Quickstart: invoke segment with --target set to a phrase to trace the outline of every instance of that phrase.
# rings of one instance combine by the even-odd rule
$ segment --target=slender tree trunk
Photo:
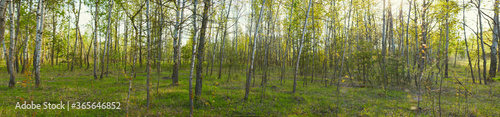
[[[268,15],[267,22],[267,33],[268,35],[265,36],[264,42],[263,47],[264,45],[264,50],[263,71],[263,75],[261,83],[261,87],[262,86],[264,87],[262,91],[263,96],[261,97],[261,101],[263,97],[264,97],[265,93],[265,85],[267,82],[267,74],[268,68],[269,48],[269,41],[270,36],[269,36],[271,28],[270,27],[270,23],[272,19],[272,9],[273,5],[272,1],[267,14]]]
[[[468,44],[466,34],[465,28],[463,28],[464,30],[464,37],[466,48],[466,52],[468,60],[468,62],[472,78],[472,83],[475,83],[474,72],[473,73],[473,68],[469,52]],[[466,6],[464,1],[466,0],[462,0],[464,5],[463,8],[463,27],[466,27],[465,20],[465,8]]]
[[[12,64],[15,64],[15,69],[18,74],[19,72],[19,50],[18,50],[16,45],[18,45],[18,41],[20,40],[18,40],[20,29],[20,16],[21,6],[20,4],[21,0],[17,0],[19,1],[16,1],[16,7],[17,11],[16,9],[17,14],[16,19],[15,36],[14,42],[15,44],[13,45],[15,45],[13,49],[15,54],[14,63]],[[14,7],[14,2],[13,5]]]
[[[312,49],[313,53],[312,60],[313,60],[311,66],[312,64],[311,70],[312,68],[311,76],[312,74],[311,79],[311,83],[313,83],[315,71],[315,62],[313,62],[317,59],[315,57],[316,53],[315,48],[316,50],[316,44],[315,37],[316,35],[315,30],[316,32],[315,28],[314,19],[315,19],[314,14],[314,3],[312,3],[312,26],[313,30],[312,39],[311,38],[313,46]]]
[[[176,7],[176,19],[174,28],[173,43],[173,47],[174,51],[173,60],[174,63],[172,77],[172,83],[174,84],[178,83],[178,76],[180,63],[178,58],[180,53],[179,54],[180,46],[182,45],[178,45],[178,41],[180,41],[178,37],[181,34],[177,34],[179,33],[180,25],[179,26],[180,15],[180,8],[181,0],[177,0]]]
[[[111,21],[111,17],[112,9],[114,1],[110,0],[110,4],[108,12],[108,18],[107,23],[106,38],[105,45],[103,54],[101,55],[103,55],[101,59],[101,69],[100,80],[104,79],[103,78],[105,67],[104,65],[105,59],[107,55],[108,49],[106,48],[109,48],[109,41],[111,37],[110,31]]]
[[[184,12],[185,2],[187,1],[183,0],[180,0],[181,2],[182,3],[180,9],[181,7],[180,18],[179,33],[178,32],[178,36],[179,34],[177,44],[179,48],[178,51],[179,66],[179,68],[182,63],[181,53],[182,54],[181,50],[182,48],[181,49],[182,45],[182,36],[183,30],[181,29],[183,29],[182,25],[183,25],[185,21],[184,20]]]
[[[228,31],[227,25],[228,19],[229,21],[229,16],[231,8],[232,2],[234,0],[230,0],[229,5],[229,7],[226,15],[226,19],[224,25],[225,29],[224,27],[224,32],[222,40],[222,46],[220,47],[219,58],[220,56],[219,63],[219,72],[218,76],[219,80],[221,78],[222,70],[223,61],[224,57],[225,43],[226,38],[227,34],[227,29]]]
[[[486,60],[486,55],[485,51],[483,37],[482,24],[482,20],[481,16],[482,17],[480,8],[481,4],[481,0],[479,0],[478,5],[479,22],[479,27],[480,31],[479,32],[481,43],[482,52],[483,62],[483,81],[485,85],[487,84],[486,73],[486,68],[487,70],[486,63],[487,63]]]
[[[208,15],[210,4],[210,0],[205,0],[204,2],[205,4],[203,12],[202,23],[200,35],[200,42],[198,50],[196,50],[197,48],[197,30],[198,32],[197,25],[196,17],[197,13],[197,0],[194,0],[193,3],[193,17],[193,26],[194,30],[193,39],[192,56],[191,61],[191,66],[189,80],[189,86],[190,106],[190,116],[192,117],[193,116],[194,104],[193,100],[194,98],[192,88],[193,90],[192,83],[193,73],[195,65],[195,57],[199,57],[198,58],[196,73],[196,89],[198,90],[195,95],[200,96],[201,94],[202,74],[202,70],[204,45],[204,41],[206,33],[206,30],[208,22]],[[200,84],[199,86],[197,85]]]
[[[385,15],[386,14],[385,11],[386,7],[385,6],[385,0],[383,0],[384,4],[383,2],[383,23],[382,28],[383,26],[382,32],[383,30],[382,37],[382,52],[380,53],[382,53],[381,57],[382,55],[381,64],[382,62],[381,68],[382,70],[381,71],[383,75],[384,83],[384,89],[385,91],[385,87],[387,84],[387,74],[385,68],[386,51],[386,23],[387,25]]]
[[[445,20],[446,28],[445,26],[446,30],[446,38],[445,53],[445,63],[444,61],[445,67],[445,72],[444,77],[447,78],[449,77],[448,73],[449,57],[449,25],[448,27],[449,14],[447,10],[446,13],[447,11],[445,18],[446,18]],[[449,6],[447,5],[446,9],[447,8],[448,11]],[[448,0],[445,1],[448,3]]]
[[[493,38],[491,48],[491,57],[490,68],[489,75],[490,73],[490,78],[492,78],[496,76],[497,60],[496,56],[497,52],[498,44],[498,39],[500,35],[499,34],[499,18],[498,13],[499,13],[498,9],[498,5],[500,1],[499,0],[495,0],[494,3],[494,14],[493,29]]]
[[[349,23],[350,18],[351,16],[352,0],[350,2],[350,4],[348,14],[348,20],[346,20],[347,24],[346,22],[347,25],[345,29],[346,31],[345,33],[346,37],[344,41],[345,41],[342,57],[340,69],[338,78],[337,83],[337,95],[341,96],[340,95],[340,84],[342,76],[344,61],[346,54],[346,50],[347,50],[349,46],[348,47],[349,42],[348,44],[349,34],[349,29],[348,29],[350,24]],[[348,67],[347,65],[347,70],[349,70]],[[385,5],[385,0],[384,2],[384,7]],[[383,18],[385,19],[385,14]],[[384,52],[385,51],[381,52],[384,53]]]
[[[90,66],[89,58],[91,47],[92,49],[92,44],[94,40],[90,40],[92,41],[90,42],[88,48],[86,56],[85,54],[85,58],[87,65],[86,71],[87,70],[88,70]]]
[[[409,26],[410,22],[411,10],[412,5],[411,4],[411,0],[409,2],[408,8],[409,6],[408,15],[406,29],[406,54],[407,52],[406,61],[406,66],[409,68],[405,71],[407,71],[406,75],[407,73],[406,78],[408,83],[411,83],[410,78],[410,71],[409,67],[410,63],[408,62],[410,62],[409,55],[410,57],[409,46]]]
[[[161,15],[159,26],[160,24],[158,32],[158,45],[157,49],[158,47],[157,58],[158,59],[157,66],[158,77],[157,80],[157,93],[159,93],[159,86],[161,75],[161,69],[162,53],[161,55],[162,51],[161,52],[162,48],[161,47],[162,43],[162,39],[163,23],[163,7],[164,6],[160,5],[160,10],[161,14],[159,15]],[[162,0],[161,2],[160,0],[160,4],[163,4]],[[125,29],[127,29],[126,27]],[[126,49],[126,46],[125,47]]]
[[[128,23],[130,23],[126,20],[125,19],[125,23],[124,25],[125,29],[123,30],[125,30],[124,37],[124,45],[123,43],[124,47],[123,50],[124,56],[122,61],[123,61],[124,72],[127,73],[127,61],[128,63],[127,57],[128,51],[127,53],[128,41]],[[159,45],[161,46],[161,41]],[[161,52],[161,49],[158,51]],[[160,37],[161,39],[161,34]]]
[[[55,45],[56,35],[55,37],[56,31],[56,15],[55,11],[53,11],[52,18],[52,29],[53,27],[52,36],[52,40],[51,45],[52,43],[51,50],[51,65],[53,68],[54,58],[55,49]]]
[[[24,45],[23,43],[24,46],[23,51],[23,55],[22,55],[24,60],[23,61],[23,67],[21,71],[21,73],[25,73],[25,70],[27,70],[27,65],[29,60],[28,59],[28,52],[29,39],[30,33],[28,29],[29,25],[30,24],[26,24],[25,28],[26,32],[26,36],[24,42],[23,41]],[[28,14],[31,13],[31,6],[32,0],[30,0],[28,4],[29,4],[28,13]],[[27,15],[27,19],[30,19],[29,15]],[[1,36],[0,38],[2,38]]]
[[[422,30],[420,34],[420,35],[422,38],[422,45],[417,45],[422,47],[420,52],[418,52],[422,55],[420,57],[418,78],[416,77],[415,76],[415,81],[417,89],[418,89],[417,96],[417,108],[420,108],[420,98],[421,96],[420,87],[419,83],[423,76],[423,73],[425,68],[426,54],[427,50],[426,41],[427,32],[426,30],[427,28],[425,18],[427,17],[425,17],[428,5],[428,3],[424,0],[422,4],[423,4],[423,11],[421,14],[421,25]]]
[[[296,61],[295,71],[294,78],[293,91],[291,92],[295,93],[296,91],[297,78],[297,74],[299,67],[301,53],[303,46],[304,39],[307,23],[308,17],[309,19],[309,14],[312,3],[312,0],[310,0],[309,3],[308,9],[306,13],[306,17],[304,23],[302,31],[302,35],[300,40],[298,54],[296,58],[297,58]]]
[[[79,44],[80,42],[79,47],[80,45],[79,51],[80,49],[79,55],[79,59],[80,57],[79,62],[79,67],[81,70],[83,63],[83,58],[84,60],[83,55],[84,52],[83,51],[84,46],[83,39],[81,33],[81,31],[79,27],[80,26],[76,27],[78,32],[78,36],[77,34],[79,41],[80,39]]]
[[[14,30],[14,2],[10,1],[7,1],[9,5],[9,13],[10,29],[9,27],[10,35],[10,43],[8,60],[7,65],[9,70],[8,71],[10,72],[9,87],[12,88],[14,87],[16,82],[15,83],[15,78],[16,72],[14,71],[15,66],[14,62],[15,62],[14,54],[15,49]],[[6,51],[5,48],[4,51]]]
[[[250,84],[254,68],[253,69],[256,48],[256,41],[258,34],[259,25],[261,21],[262,13],[263,15],[263,10],[265,6],[265,1],[267,0],[263,0],[261,7],[260,14],[258,20],[256,24],[256,26],[254,34],[252,54],[250,61],[250,65],[246,80],[245,89],[245,95],[244,100],[248,100],[248,97],[250,89]]]
[[[75,33],[76,37],[75,35],[75,41],[73,55],[72,63],[70,64],[72,64],[70,70],[73,71],[74,67],[75,59],[76,61],[75,57],[77,49],[78,36],[79,32],[78,34],[79,30],[78,32],[79,28],[78,27],[79,22],[81,6],[81,0],[79,2],[79,8],[78,12],[75,12],[76,17],[76,21],[75,28],[76,29]]]
[[[291,36],[290,35],[291,31],[292,23],[290,23],[288,27],[288,31],[287,36],[285,47],[285,52],[283,53],[285,53],[282,60],[282,65],[280,81],[280,85],[282,85],[284,77],[285,77],[285,73],[286,61],[288,57],[288,48],[290,47],[288,47]],[[292,21],[292,19],[294,4],[293,6],[294,0],[292,0],[291,5],[290,3],[291,8],[290,11],[290,15],[288,17],[289,22],[293,22]]]
[[[94,44],[93,42],[94,46],[94,57],[93,64],[94,62],[93,73],[94,79],[96,80],[98,79],[97,74],[98,64],[97,66],[98,60],[98,53],[99,53],[97,48],[98,48],[97,46],[98,36],[97,32],[98,28],[97,29],[98,21],[98,10],[99,4],[98,6],[99,0],[95,2],[95,8],[94,25]],[[130,83],[131,85],[131,81],[130,79]]]
[[[197,51],[197,55],[198,59],[196,71],[196,79],[195,94],[198,98],[199,95],[200,97],[202,92],[201,92],[203,84],[202,85],[203,75],[202,77],[203,69],[203,57],[205,46],[206,30],[209,18],[208,14],[211,4],[210,0],[205,0],[204,3],[203,13],[202,22],[200,33],[199,46]],[[196,8],[197,0],[194,1]],[[190,96],[193,100],[192,92],[189,93],[192,95]],[[192,104],[192,100],[191,100],[191,104]]]
[[[446,38],[445,55],[446,53],[445,58],[446,56],[445,61],[445,73],[444,77],[441,77],[441,79],[439,87],[439,93],[438,97],[439,101],[438,100],[439,106],[439,116],[443,116],[441,115],[442,113],[441,102],[441,98],[442,88],[443,78],[447,78],[449,77],[448,74],[448,63],[449,59],[448,55],[449,39],[449,28],[448,23],[449,15],[448,11],[449,13],[449,6],[448,4],[449,0],[446,0],[446,10],[447,10],[445,23],[446,27]]]
[[[127,100],[127,114],[128,116],[129,109],[129,105],[130,93],[132,89],[132,79],[135,79],[136,77],[136,69],[135,69],[137,57],[137,39],[139,35],[138,36],[138,31],[136,27],[135,28],[135,24],[132,16],[131,20],[133,27],[134,25],[135,36],[133,40],[132,48],[133,56],[132,72],[130,77],[132,77],[129,80],[130,84],[129,82],[129,92]]]
[[[213,66],[215,59],[216,54],[216,50],[218,43],[218,41],[219,31],[222,30],[221,27],[222,23],[223,25],[222,21],[218,21],[218,24],[216,32],[215,42],[213,46],[213,50],[211,66],[210,75],[212,75],[213,71]],[[223,10],[221,10],[220,16],[220,20],[224,19],[223,18]],[[224,0],[222,4],[225,5],[225,1]],[[220,54],[220,50],[219,48],[219,52]]]
[[[143,30],[142,25],[143,27],[142,23],[143,25],[142,11],[139,15],[139,32],[138,43],[139,49],[138,47],[139,55],[139,68],[142,68],[142,62],[143,64],[142,60],[143,56],[142,58],[142,47],[143,49],[142,44],[143,40],[142,39],[142,34]]]
[[[44,9],[43,4],[44,0],[39,0],[38,5],[37,18],[36,37],[36,41],[35,39],[36,44],[34,56],[35,59],[33,64],[34,66],[35,88],[36,87],[37,89],[40,85],[40,58],[42,39],[43,33]],[[1,25],[5,24],[0,22]]]
[[[67,37],[66,42],[67,46],[66,47],[66,61],[67,69],[70,69],[70,61],[69,63],[70,59],[69,61],[70,57],[70,39],[71,25],[71,21],[70,14],[68,14],[67,20],[68,18],[67,33]],[[69,8],[66,10],[70,11],[70,8],[69,3],[67,7]]]
[[[150,21],[149,10],[150,12],[149,4],[149,0],[147,0],[146,3],[146,10],[147,34],[147,63],[146,67],[147,73],[147,89],[146,87],[147,93],[147,110],[149,110],[150,102],[150,84],[149,82],[151,69],[150,66],[150,60],[151,56],[150,47]],[[112,37],[109,35],[108,35],[108,37]],[[107,33],[109,34],[109,32]]]

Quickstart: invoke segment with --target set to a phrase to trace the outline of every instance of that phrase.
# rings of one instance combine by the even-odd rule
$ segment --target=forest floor
[[[279,80],[280,72],[279,68],[271,69],[269,79],[264,92],[261,83],[262,72],[258,70],[255,77],[255,85],[252,85],[248,101],[243,101],[245,78],[244,66],[237,71],[227,72],[225,68],[221,79],[217,79],[217,69],[203,79],[203,91],[200,99],[195,102],[194,116],[342,116],[439,116],[438,96],[439,88],[437,84],[426,85],[421,88],[422,94],[420,104],[421,109],[417,108],[417,95],[414,84],[389,85],[385,89],[379,85],[364,85],[360,82],[346,78],[342,79],[339,96],[335,84],[325,86],[320,77],[316,76],[314,83],[310,83],[311,76],[307,75],[307,85],[303,85],[303,77],[299,78],[296,94],[292,93],[293,81],[293,70],[288,68],[286,78],[282,85]],[[0,63],[0,116],[126,116],[127,97],[129,82],[122,70],[115,69],[116,66],[110,66],[110,75],[102,80],[93,80],[92,66],[89,70],[77,69],[71,72],[65,65],[52,66],[48,65],[43,66],[41,72],[41,88],[33,89],[34,80],[28,79],[26,75],[17,75],[17,84],[15,88],[7,88],[9,76],[3,62]],[[185,116],[189,114],[188,78],[189,74],[189,66],[182,66],[179,77],[179,85],[173,86],[170,78],[172,70],[170,64],[164,65],[158,87],[158,76],[154,66],[151,75],[151,102],[150,109],[146,111],[146,73],[143,65],[143,69],[138,70],[137,78],[133,79],[129,109],[130,116]],[[441,116],[500,116],[500,83],[495,82],[488,85],[474,84],[470,83],[470,75],[466,67],[466,61],[460,61],[456,68],[451,66],[450,78],[444,78],[441,99]],[[40,104],[44,102],[59,103],[60,101],[73,103],[78,102],[121,102],[120,109],[92,109],[80,110],[76,109],[64,110],[31,110],[15,109],[16,102],[33,101]],[[455,76],[465,87],[470,93],[465,93],[464,88],[456,81]],[[227,73],[232,73],[229,82]],[[128,73],[129,76],[131,68],[127,67]]]

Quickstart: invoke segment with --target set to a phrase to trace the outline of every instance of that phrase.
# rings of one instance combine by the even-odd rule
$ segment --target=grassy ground
[[[244,92],[245,74],[244,70],[232,71],[232,76],[228,83],[228,72],[224,72],[221,79],[216,78],[217,70],[204,78],[202,97],[195,102],[194,116],[326,116],[439,116],[438,97],[439,87],[435,84],[423,84],[420,105],[421,109],[417,109],[417,98],[415,85],[391,85],[386,88],[375,86],[362,85],[355,80],[344,79],[341,84],[339,96],[335,85],[325,87],[321,82],[320,78],[315,78],[315,83],[309,83],[304,87],[302,79],[298,81],[297,91],[295,94],[291,93],[293,84],[293,75],[290,68],[287,72],[287,76],[282,85],[279,80],[280,70],[274,68],[270,72],[270,79],[264,93],[260,83],[262,74],[258,70],[255,81],[255,86],[251,87],[251,91],[248,102],[243,101]],[[110,74],[102,80],[94,80],[92,76],[92,69],[86,70],[77,69],[71,72],[64,65],[51,67],[50,65],[44,65],[41,71],[42,88],[33,89],[34,80],[30,80],[24,75],[18,75],[16,88],[8,88],[8,75],[4,66],[0,66],[0,112],[0,116],[105,116],[126,116],[126,102],[129,82],[122,70],[118,70],[113,66]],[[451,67],[450,78],[444,79],[441,101],[442,116],[500,116],[500,88],[498,82],[490,85],[480,85],[470,83],[470,76],[465,67],[465,61],[459,61],[457,67]],[[189,68],[185,65],[180,72],[179,85],[175,86],[171,85],[171,79],[167,78],[171,75],[170,65],[165,65],[160,76],[169,76],[165,78],[160,78],[160,83],[157,92],[157,72],[153,70],[151,81],[151,108],[146,112],[146,72],[142,69],[138,70],[137,78],[133,80],[133,90],[131,94],[129,109],[130,116],[185,116],[189,114],[188,87]],[[25,101],[33,101],[37,103],[49,102],[56,103],[60,101],[73,103],[78,102],[121,102],[121,109],[117,110],[78,110],[74,109],[68,110],[26,110],[14,109],[17,102]],[[464,89],[457,82],[454,78],[460,79],[470,93],[465,93]],[[24,87],[23,80],[27,81]]]

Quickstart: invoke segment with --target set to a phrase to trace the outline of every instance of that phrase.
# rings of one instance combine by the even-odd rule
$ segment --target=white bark
[[[42,40],[43,32],[43,22],[44,8],[43,4],[44,0],[39,0],[38,7],[36,32],[36,44],[34,56],[35,60],[34,61],[34,69],[35,73],[34,78],[35,76],[35,86],[36,88],[39,87],[40,83],[40,57]]]
[[[16,73],[14,70],[14,61],[15,63],[14,54],[15,43],[14,36],[15,35],[14,28],[14,2],[10,1],[6,1],[9,3],[9,8],[10,29],[9,27],[10,35],[10,40],[9,55],[7,63],[9,68],[8,67],[10,74],[9,87],[14,87],[15,85],[15,77]]]
[[[303,47],[304,38],[307,24],[307,21],[309,17],[309,12],[312,4],[312,0],[310,0],[309,3],[308,9],[306,15],[306,16],[303,27],[302,32],[302,36],[300,42],[299,49],[296,61],[295,71],[294,78],[293,89],[293,93],[297,92],[296,91],[297,80],[297,76],[299,67],[301,52]]]
[[[193,74],[195,66],[196,51],[197,41],[197,36],[196,38],[197,32],[196,17],[197,11],[196,13],[197,7],[196,9],[197,1],[198,0],[194,0],[193,16],[193,26],[194,30],[193,39],[192,51],[191,64],[189,79],[189,91],[190,109],[190,116],[193,116],[193,110],[194,106],[193,101],[193,95],[192,91],[193,87],[192,88],[193,84],[192,82],[193,78]]]
[[[245,87],[245,95],[244,100],[247,100],[248,98],[249,93],[250,89],[250,84],[252,76],[253,71],[255,54],[256,48],[256,41],[258,34],[259,25],[261,21],[262,13],[263,15],[263,10],[265,3],[266,0],[263,0],[261,8],[260,13],[258,20],[258,22],[256,22],[256,26],[255,28],[253,44],[252,55],[250,59],[250,67],[248,72],[249,72],[247,76]]]

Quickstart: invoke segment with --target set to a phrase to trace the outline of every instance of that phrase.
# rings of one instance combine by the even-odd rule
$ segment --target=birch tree
[[[309,19],[309,14],[312,3],[312,0],[309,0],[309,2],[308,9],[306,13],[306,17],[304,21],[303,29],[302,30],[302,34],[299,44],[299,48],[297,57],[296,62],[295,71],[294,69],[295,73],[294,76],[293,91],[291,92],[295,93],[296,92],[297,78],[298,71],[299,67],[301,52],[302,52],[303,45],[305,34],[307,23],[308,17]]]
[[[197,30],[198,32],[197,25],[196,17],[197,15],[197,0],[194,0],[193,3],[193,26],[194,30],[193,37],[192,54],[191,61],[191,66],[189,78],[189,94],[190,110],[189,115],[192,117],[193,115],[194,104],[193,100],[194,98],[192,90],[192,84],[193,74],[195,66],[195,59],[197,52],[196,48],[197,44]],[[202,25],[202,32],[203,37],[200,38],[201,41],[204,37],[206,29],[208,15],[207,14],[208,10],[209,6],[208,8],[209,1],[207,0],[205,0],[205,4],[203,16]],[[202,54],[198,54],[198,65],[197,67],[201,69],[198,69],[197,70],[197,76],[200,75],[200,76],[201,77],[202,72],[201,70],[202,69],[202,65],[203,60],[200,60],[204,57],[203,56]],[[201,42],[200,40],[200,47],[202,47],[204,42]],[[203,49],[198,49],[198,52],[203,51]],[[200,81],[201,81],[201,79],[200,77]]]
[[[105,65],[104,65],[106,54],[107,56],[108,50],[107,52],[109,45],[109,41],[111,37],[110,31],[111,21],[111,17],[112,9],[114,1],[112,0],[110,0],[109,3],[110,4],[108,12],[107,28],[106,31],[106,38],[104,47],[104,51],[102,55],[103,55],[101,59],[101,69],[100,80],[104,79],[103,78]]]
[[[4,53],[4,56],[7,57],[8,57],[7,51],[5,43],[5,27],[6,21],[7,21],[5,16],[7,8],[7,6],[5,5],[9,4],[10,0],[1,0],[0,3],[0,44],[2,44],[2,48]],[[13,74],[11,70],[10,69],[9,62],[6,62],[8,72],[10,73],[8,74]],[[15,85],[15,81],[11,81],[13,80],[9,81],[9,87],[14,87]],[[7,59],[7,61],[9,61],[8,58]]]
[[[79,27],[78,29],[79,25],[78,27],[79,22],[81,7],[81,0],[79,2],[79,7],[78,11],[75,11],[73,8],[73,13],[74,11],[76,17],[75,30],[76,28],[75,35],[75,41],[74,45],[73,58],[71,63],[71,67],[70,70],[73,71],[74,67],[75,60],[75,56],[77,52],[77,45],[79,34]]]
[[[465,26],[466,28],[465,11],[466,5],[464,1],[466,0],[462,0],[463,5],[464,3],[463,10],[463,23],[464,39],[466,47],[466,52],[469,66],[471,74],[473,84],[474,82],[475,84],[474,73],[473,67],[472,65],[471,58],[469,53],[469,49],[467,40]]]
[[[499,17],[498,15],[499,11],[498,5],[500,1],[499,0],[495,0],[494,3],[494,9],[493,34],[493,38],[491,46],[491,56],[490,69],[489,74],[491,78],[495,77],[496,76],[497,60],[497,53],[498,43],[498,39],[500,35],[498,34],[500,33],[499,30],[500,30]]]
[[[22,65],[23,67],[21,71],[21,73],[25,73],[26,72],[24,71],[28,69],[26,68],[29,60],[28,59],[28,46],[30,34],[30,31],[28,30],[29,25],[28,23],[25,27],[26,32],[25,39],[23,42],[24,48],[23,47],[23,52],[22,56],[24,60],[23,61]],[[28,13],[31,14],[31,8],[32,0],[30,0],[28,4],[29,4],[28,7],[29,5],[28,9]],[[30,19],[30,16],[32,15],[27,15],[27,19]]]
[[[262,18],[263,10],[265,5],[265,1],[267,0],[263,0],[260,11],[260,13],[257,23],[256,21],[256,25],[253,40],[252,55],[250,57],[250,64],[246,80],[245,87],[245,93],[244,100],[248,100],[248,97],[250,89],[250,84],[253,72],[254,66],[255,56],[256,46],[256,42],[258,34],[259,25],[261,21],[261,16]]]
[[[478,0],[478,4],[477,6],[478,10],[479,26],[479,36],[481,43],[482,52],[483,62],[483,81],[485,85],[487,84],[486,73],[486,67],[487,69],[486,64],[487,64],[485,52],[483,36],[482,24],[482,20],[481,7],[480,9],[481,4],[481,0]]]
[[[43,4],[44,0],[39,0],[38,4],[37,17],[36,35],[36,39],[35,41],[36,45],[34,55],[34,63],[33,63],[35,82],[35,86],[37,89],[40,85],[40,58],[42,39],[43,34],[44,12],[44,8]]]
[[[10,1],[8,1],[9,7],[10,27],[9,29],[10,33],[10,43],[8,60],[7,65],[10,72],[9,87],[14,87],[16,82],[15,81],[15,77],[16,73],[14,70],[14,64],[15,60],[14,56],[15,50],[14,51],[16,44],[15,46],[14,33],[14,2]]]
[[[174,84],[178,83],[178,76],[180,63],[179,58],[178,59],[180,52],[179,54],[180,45],[178,45],[178,41],[180,41],[178,37],[181,34],[177,34],[179,33],[180,25],[179,26],[180,15],[180,5],[182,0],[177,0],[176,3],[176,15],[175,19],[176,19],[174,27],[173,42],[173,49],[174,53],[173,58],[174,63],[172,77],[172,83]]]
[[[218,79],[222,78],[221,77],[222,71],[223,60],[224,58],[225,42],[227,34],[228,27],[227,26],[228,23],[227,23],[229,19],[229,15],[231,10],[232,1],[234,0],[230,0],[229,4],[228,8],[229,7],[227,12],[225,21],[224,26],[224,31],[222,41],[221,43],[223,44],[220,46],[219,58],[220,56],[219,63],[219,70]]]
[[[150,64],[151,52],[150,48],[151,42],[150,35],[150,31],[151,27],[150,26],[150,18],[149,14],[150,10],[149,3],[150,0],[147,0],[146,3],[146,10],[147,34],[147,63],[146,67],[147,73],[147,82],[146,86],[147,96],[147,108],[149,111],[150,101],[150,82],[149,84],[150,79],[150,75],[151,71]]]
[[[97,46],[98,36],[97,32],[98,28],[97,29],[98,23],[98,14],[99,14],[98,10],[99,4],[99,0],[97,0],[95,3],[95,8],[94,25],[94,44],[93,42],[94,48],[94,58],[93,62],[94,60],[93,73],[94,79],[96,80],[98,79],[97,74],[98,64],[97,66],[98,60],[98,53],[99,53],[97,48],[98,48]]]
[[[210,0],[204,0],[203,14],[202,19],[202,23],[200,31],[199,47],[198,48],[196,57],[197,56],[198,57],[197,62],[198,60],[196,67],[196,78],[195,95],[200,97],[203,84],[202,85],[203,75],[202,77],[203,69],[203,57],[205,46],[206,31],[208,23],[209,17],[209,12],[211,4]],[[191,108],[193,108],[193,103],[192,99],[194,98],[192,92],[192,85],[190,88]],[[197,1],[198,0],[195,0],[194,3],[194,9],[196,9]],[[194,13],[196,13],[196,10],[194,10]],[[195,29],[197,28],[195,27],[194,27]],[[192,82],[191,80],[190,83]]]

